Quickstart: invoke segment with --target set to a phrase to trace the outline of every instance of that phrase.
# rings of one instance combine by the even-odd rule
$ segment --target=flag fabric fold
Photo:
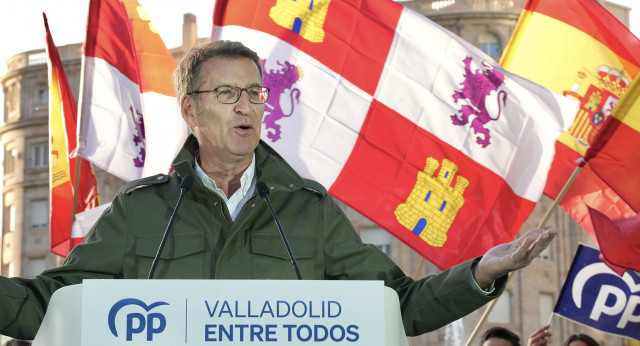
[[[494,245],[513,239],[540,197],[554,152],[553,145],[557,136],[568,129],[577,105],[560,95],[505,70],[481,51],[420,14],[389,0],[339,1],[276,1],[218,0],[215,5],[213,38],[242,41],[263,58],[264,85],[271,88],[270,99],[266,105],[262,131],[263,139],[281,153],[301,175],[317,180],[327,187],[331,194],[390,232],[442,269],[481,254]]]
[[[636,79],[613,111],[612,115],[602,132],[598,136],[585,155],[585,160],[592,171],[602,180],[636,213],[640,212],[640,179],[637,178],[640,171],[640,79]]]
[[[640,213],[628,219],[611,220],[605,215],[592,207],[587,207],[592,221],[602,256],[602,260],[621,277],[626,270],[631,269],[640,272]]]
[[[159,173],[168,173],[171,162],[187,135],[187,128],[180,115],[173,89],[173,73],[176,67],[175,60],[164,44],[153,24],[136,0],[90,0],[83,56],[83,74],[80,100],[81,118],[79,136],[79,154],[99,167],[127,181]]]
[[[84,238],[72,235],[72,225],[74,214],[96,207],[100,204],[99,199],[96,178],[89,162],[75,155],[77,107],[61,62],[57,48],[54,43],[45,14],[43,13],[46,36],[48,63],[49,88],[50,92],[49,103],[50,170],[50,248],[52,253],[65,257],[71,249]]]
[[[600,260],[600,253],[595,249],[583,245],[579,245],[555,306],[554,313],[582,324],[608,333],[640,340],[640,316],[637,311],[640,305],[640,274],[628,270],[619,276]]]
[[[603,261],[619,274],[629,268],[640,272],[640,213],[640,182],[637,175],[640,170],[640,79],[636,79],[613,111],[611,117],[603,130],[599,133],[594,142],[587,151],[584,158],[586,163],[584,170],[603,186],[602,190],[606,191],[629,207],[623,214],[618,210],[611,211],[610,198],[602,198],[582,206],[575,205],[574,208],[587,208],[595,239],[598,244],[603,256]]]
[[[639,127],[633,128],[614,119],[616,110],[640,72],[640,41],[621,22],[594,0],[529,0],[525,6],[512,37],[502,56],[501,63],[506,69],[537,82],[555,91],[571,97],[581,103],[571,128],[560,136],[556,145],[556,154],[549,173],[544,193],[548,196],[555,199],[583,157],[597,141],[608,148],[606,153],[594,158],[584,158],[591,163],[585,165],[560,202],[561,206],[596,240],[587,205],[599,210],[612,219],[628,218],[636,214],[640,198],[638,181],[630,173],[638,164],[632,161],[637,145]]]

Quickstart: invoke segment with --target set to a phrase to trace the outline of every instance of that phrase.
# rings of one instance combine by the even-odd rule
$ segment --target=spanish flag
[[[53,41],[45,14],[43,13],[46,34],[50,93],[49,104],[50,168],[50,248],[53,253],[60,256],[66,256],[71,249],[83,239],[73,238],[71,232],[74,214],[100,205],[95,175],[89,162],[77,157],[74,151],[76,147],[76,128],[77,106],[70,88],[56,47]]]
[[[640,271],[640,200],[640,180],[637,175],[640,170],[640,78],[635,80],[614,110],[611,118],[588,150],[585,159],[587,163],[580,174],[589,174],[591,191],[586,192],[587,204],[580,204],[578,198],[572,196],[571,207],[575,214],[582,215],[588,212],[589,218],[584,217],[584,221],[592,225],[597,241],[606,262],[618,267]],[[614,208],[619,204],[625,204],[630,210],[622,218],[618,215],[620,211]],[[617,270],[620,275],[623,270]]]
[[[629,151],[628,141],[637,140],[637,128],[628,139],[619,138],[619,133],[598,138],[601,131],[606,128],[619,102],[630,89],[632,83],[640,72],[640,41],[610,13],[594,0],[529,0],[522,13],[513,36],[502,57],[501,64],[510,71],[517,73],[578,101],[580,106],[570,129],[559,138],[556,144],[556,154],[547,181],[544,194],[555,199],[583,157],[595,141],[612,141],[606,146],[621,153]],[[595,239],[587,204],[614,219],[627,218],[635,215],[634,209],[589,168],[595,161],[582,170],[563,198],[560,205]],[[609,170],[609,179],[628,184],[637,179],[631,176],[617,175]],[[637,188],[628,192],[640,193]],[[630,130],[634,127],[625,127]]]

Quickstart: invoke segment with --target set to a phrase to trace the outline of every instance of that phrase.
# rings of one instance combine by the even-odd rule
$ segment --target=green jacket
[[[399,294],[406,335],[417,335],[437,329],[477,309],[498,295],[505,285],[502,279],[493,294],[487,294],[476,287],[471,274],[472,259],[437,275],[424,278],[415,282],[374,246],[363,244],[347,218],[322,186],[315,182],[301,178],[275,151],[262,142],[255,151],[257,181],[263,181],[270,187],[270,199],[279,217],[299,266],[303,280],[337,279],[382,280]],[[188,175],[195,177],[194,164],[197,142],[191,135],[173,163],[174,172],[142,179],[125,185],[81,244],[75,247],[60,267],[45,271],[34,279],[0,278],[0,334],[27,339],[33,338],[43,318],[49,299],[56,289],[68,285],[81,283],[83,279],[126,278],[146,278],[171,214],[179,196],[181,177]],[[242,208],[236,219],[232,221],[225,204],[219,196],[208,189],[196,178],[192,189],[186,194],[178,211],[155,273],[154,278],[182,279],[296,279],[295,272],[266,202],[256,194]]]

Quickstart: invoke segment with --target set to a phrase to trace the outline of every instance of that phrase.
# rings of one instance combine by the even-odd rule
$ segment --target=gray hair
[[[176,69],[174,77],[174,85],[176,97],[179,102],[186,95],[197,90],[203,83],[201,71],[202,63],[212,58],[217,58],[238,59],[247,58],[253,61],[259,70],[261,82],[263,77],[262,67],[259,56],[252,50],[241,43],[234,41],[219,40],[217,41],[208,41],[194,47],[187,52]],[[198,102],[197,94],[193,95],[197,104]]]

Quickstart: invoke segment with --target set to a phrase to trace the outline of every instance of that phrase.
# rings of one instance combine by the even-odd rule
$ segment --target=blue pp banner
[[[618,275],[599,259],[600,251],[580,244],[555,307],[554,312],[562,316],[605,332],[628,337],[640,340],[640,275],[630,270],[624,273],[622,277]]]
[[[299,345],[308,344],[334,346],[344,345],[355,346],[384,345],[386,340],[384,287],[381,281],[302,280],[87,280],[83,283],[82,304],[82,345],[101,346],[188,345]]]

